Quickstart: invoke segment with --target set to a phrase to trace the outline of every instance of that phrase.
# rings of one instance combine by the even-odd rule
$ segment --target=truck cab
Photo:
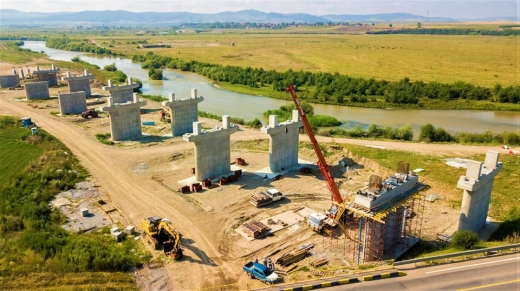
[[[325,231],[331,231],[337,224],[331,218],[324,214],[320,213],[312,213],[308,216],[307,220],[307,224],[315,231],[319,233],[323,233]]]
[[[274,188],[272,188],[265,191],[269,194],[268,195],[274,200],[272,201],[277,201],[283,199],[284,197],[284,196],[281,192]]]

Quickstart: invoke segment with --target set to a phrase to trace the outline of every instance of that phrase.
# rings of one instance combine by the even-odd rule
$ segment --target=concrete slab
[[[250,241],[264,237],[272,234],[283,229],[287,228],[304,221],[309,214],[317,212],[307,207],[305,207],[297,211],[291,210],[273,216],[259,221],[272,229],[263,235],[259,237],[255,238],[249,236],[242,231],[242,225],[234,230],[245,238]],[[269,219],[275,222],[282,221],[286,224],[277,223],[275,224],[269,224]]]

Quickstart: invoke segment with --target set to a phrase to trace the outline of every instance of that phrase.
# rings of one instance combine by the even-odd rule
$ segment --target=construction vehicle
[[[165,108],[163,108],[160,112],[160,120],[167,123],[171,123],[171,117],[170,110]]]
[[[290,85],[290,86],[286,88],[286,92],[290,93],[292,98],[299,113],[301,119],[304,125],[305,130],[307,133],[311,142],[315,152],[319,160],[318,160],[317,164],[320,171],[324,177],[330,192],[331,192],[331,200],[336,202],[339,204],[343,203],[343,199],[338,189],[331,172],[317,141],[315,137],[311,127],[308,121],[305,113],[296,94],[294,85]]]
[[[325,217],[316,218],[316,223],[309,223],[314,219],[311,217],[307,219],[308,224],[316,231],[321,232],[323,227],[332,228],[336,225],[339,225],[343,233],[349,238],[349,234],[340,221],[340,219],[345,209],[343,206],[344,201],[335,182],[329,167],[326,161],[312,130],[305,113],[296,94],[294,85],[291,85],[286,88],[286,92],[290,93],[290,94],[299,113],[301,119],[318,159],[317,165],[325,180],[328,188],[331,194],[331,199],[333,202],[331,209],[327,211]],[[326,217],[330,218],[332,221],[326,220]]]
[[[277,189],[271,188],[273,189],[269,189],[264,192],[262,191],[255,193],[250,197],[250,201],[254,206],[259,207],[270,204],[276,201],[282,200],[285,196],[279,191]]]
[[[164,219],[158,216],[155,216],[144,219],[141,223],[145,235],[151,242],[154,246],[155,250],[159,250],[163,245],[163,250],[165,255],[173,258],[176,260],[180,260],[183,256],[183,252],[181,246],[181,241],[182,235],[172,226],[171,221],[165,218]]]
[[[274,271],[263,264],[252,262],[248,262],[247,264],[243,266],[243,270],[252,278],[255,278],[267,284],[272,284],[277,282],[279,278],[278,273],[277,275]]]
[[[92,118],[98,117],[98,112],[97,112],[93,109],[87,109],[87,110],[82,112],[81,116],[85,119],[88,119],[90,115],[92,117],[94,117]]]
[[[325,233],[330,235],[333,231],[337,224],[334,221],[334,220],[325,214],[321,213],[311,213],[307,218],[307,222],[308,226],[312,228],[315,232],[320,233],[320,234]]]

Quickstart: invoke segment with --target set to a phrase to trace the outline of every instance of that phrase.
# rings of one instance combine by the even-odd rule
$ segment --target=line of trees
[[[46,40],[46,46],[50,48],[60,49],[70,51],[76,51],[92,53],[98,54],[117,55],[123,55],[112,51],[109,49],[95,45],[95,44],[90,43],[88,39],[70,39],[66,37],[61,38],[50,38]]]
[[[501,36],[515,36],[520,35],[520,30],[516,29],[516,30],[511,27],[501,27],[495,30],[485,30],[469,28],[421,28],[420,22],[418,25],[418,29],[401,29],[393,30],[371,31],[365,32],[368,34],[417,34],[440,35],[478,35]]]
[[[520,103],[520,85],[502,87],[499,83],[493,88],[482,87],[459,81],[451,84],[432,82],[427,83],[420,81],[410,82],[409,77],[397,82],[391,82],[383,80],[356,78],[345,75],[319,72],[313,73],[309,72],[288,70],[284,72],[259,68],[231,66],[225,66],[195,61],[188,61],[166,56],[160,56],[148,51],[147,55],[137,54],[132,57],[133,62],[142,62],[142,68],[159,68],[164,67],[194,72],[205,76],[217,82],[225,82],[247,86],[253,88],[268,86],[276,91],[283,92],[288,85],[293,84],[300,90],[299,97],[314,103],[322,103],[344,105],[355,103],[363,103],[376,101],[376,96],[383,96],[386,102],[398,104],[417,104],[421,98],[437,99],[447,101],[456,99],[483,100],[505,103]]]
[[[520,145],[520,134],[518,133],[505,131],[501,133],[494,133],[490,131],[487,131],[483,133],[478,133],[458,132],[453,135],[449,134],[446,130],[441,127],[436,128],[431,124],[426,124],[420,128],[419,141],[426,142],[453,142],[463,144],[503,144],[515,146]]]

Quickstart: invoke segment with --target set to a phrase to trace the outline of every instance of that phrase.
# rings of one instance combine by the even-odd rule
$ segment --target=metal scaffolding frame
[[[417,242],[421,232],[422,222],[422,218],[424,211],[424,191],[419,191],[397,202],[387,209],[374,213],[355,204],[351,204],[347,206],[343,205],[344,209],[343,215],[337,222],[342,224],[342,228],[349,235],[344,235],[343,238],[339,237],[337,232],[323,236],[323,243],[327,245],[331,251],[334,247],[339,250],[339,246],[343,240],[343,255],[354,263],[358,265],[397,258]]]

